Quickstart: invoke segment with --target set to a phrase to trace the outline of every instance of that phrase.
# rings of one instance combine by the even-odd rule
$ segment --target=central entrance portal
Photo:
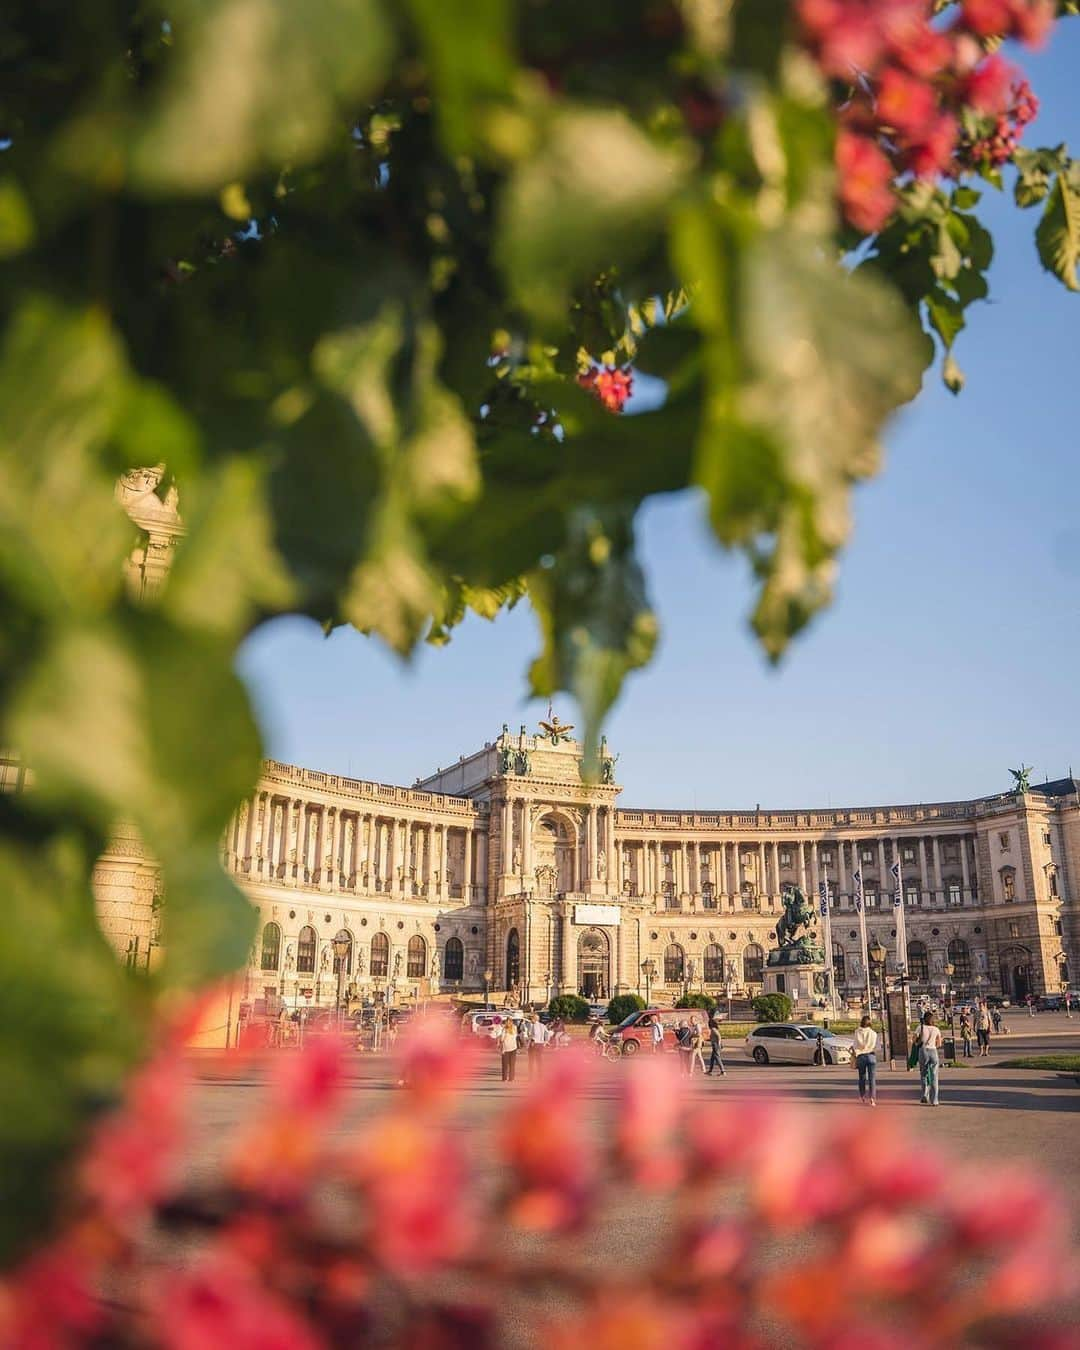
[[[607,935],[602,930],[590,928],[581,934],[578,941],[578,963],[579,991],[582,997],[590,1001],[600,1001],[610,998],[610,948]]]

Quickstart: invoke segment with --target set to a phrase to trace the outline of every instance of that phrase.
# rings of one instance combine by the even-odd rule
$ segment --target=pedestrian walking
[[[1003,1023],[1002,1015],[999,1009],[995,1008],[992,1012],[993,1029],[995,1034],[1001,1034]]]
[[[854,1033],[853,1046],[858,1074],[858,1088],[860,1100],[864,1103],[868,1101],[871,1107],[876,1107],[876,1086],[877,1034],[871,1024],[871,1017],[866,1013]]]
[[[960,1025],[959,1029],[963,1044],[962,1052],[965,1057],[972,1057],[973,1053],[972,1036],[972,1023],[970,1017],[966,1011],[961,1016]]]
[[[692,1077],[696,1066],[699,1065],[703,1075],[706,1069],[704,1055],[705,1038],[700,1024],[696,1019],[692,1019],[690,1029],[690,1045],[691,1051],[690,1056],[689,1073]]]
[[[986,1005],[982,1004],[978,1011],[976,1021],[976,1032],[980,1058],[989,1056],[991,1025],[991,1018]]]
[[[1066,1017],[1070,1019],[1072,1018],[1072,999],[1071,992],[1067,991],[1064,997],[1064,1001]]]
[[[819,1031],[816,1037],[815,1048],[813,1054],[813,1061],[815,1065],[824,1066],[826,1062],[826,1058],[823,1033]]]
[[[550,1033],[547,1027],[540,1021],[538,1014],[533,1013],[530,1019],[530,1035],[528,1045],[528,1075],[530,1079],[542,1076],[543,1068],[544,1050],[550,1037]]]
[[[705,1070],[706,1075],[711,1076],[717,1069],[720,1076],[726,1076],[726,1071],[722,1059],[722,1034],[719,1019],[715,1016],[709,1020],[708,1039],[710,1054],[709,1062]]]
[[[690,1057],[691,1053],[690,1036],[690,1030],[688,1022],[684,1019],[679,1024],[676,1034],[677,1048],[681,1072],[688,1075],[690,1071]]]
[[[516,1061],[518,1046],[518,1035],[516,1026],[513,1019],[506,1018],[503,1025],[499,1041],[499,1045],[501,1053],[501,1072],[502,1082],[514,1081]]]
[[[1034,996],[1029,993],[1026,998],[1026,1002],[1030,1016],[1034,1017],[1036,1013],[1036,1008]]]
[[[933,1014],[928,1011],[924,1016],[918,1034],[918,1059],[922,1089],[921,1104],[939,1105],[939,1085],[940,1059],[942,1048],[942,1033],[935,1023]]]
[[[663,1026],[659,1017],[653,1017],[651,1024],[651,1042],[653,1054],[661,1051],[663,1047],[664,1033]]]
[[[533,1060],[529,1053],[531,1041],[531,1023],[528,1013],[517,1022],[516,1027],[518,1039],[518,1049],[526,1053],[527,1058],[528,1076],[532,1078]]]

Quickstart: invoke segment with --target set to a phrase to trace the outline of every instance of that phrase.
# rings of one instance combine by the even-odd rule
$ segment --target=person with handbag
[[[933,1014],[928,1011],[924,1016],[917,1035],[918,1049],[918,1060],[922,1090],[921,1103],[935,1106],[939,1105],[939,1087],[940,1061],[943,1042],[941,1032],[934,1022]]]
[[[499,1045],[501,1053],[501,1070],[502,1082],[514,1081],[518,1043],[518,1037],[517,1028],[513,1019],[508,1017],[504,1021],[499,1040]]]

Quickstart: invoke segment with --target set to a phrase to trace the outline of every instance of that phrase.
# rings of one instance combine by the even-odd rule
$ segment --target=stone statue
[[[285,962],[284,968],[287,973],[292,971],[295,966],[295,958],[293,945],[289,944],[286,949]]]
[[[363,949],[358,947],[355,954],[355,971],[357,976],[362,976],[364,973],[364,956]]]
[[[557,745],[562,741],[569,741],[571,733],[574,729],[574,725],[561,723],[557,716],[549,712],[549,720],[542,720],[538,723],[542,731],[550,738],[552,745]]]
[[[510,745],[504,745],[500,748],[499,757],[499,771],[502,773],[508,773],[512,771],[515,764],[517,752]]]
[[[782,896],[784,911],[776,926],[776,936],[780,946],[791,945],[797,940],[795,934],[802,928],[809,928],[813,915],[813,911],[804,894],[798,886],[791,886],[785,890]]]
[[[1008,770],[1014,779],[1014,791],[1019,794],[1026,794],[1030,789],[1030,775],[1033,767],[1024,765],[1022,761],[1020,767]]]
[[[475,978],[479,976],[480,970],[480,954],[474,950],[469,950],[467,957],[467,968],[470,978]]]
[[[394,959],[394,975],[396,976],[400,974],[402,959],[401,952],[396,952]]]
[[[528,775],[531,771],[531,759],[528,751],[523,748],[516,751],[514,757],[514,771],[519,775]]]
[[[323,948],[321,959],[321,968],[324,972],[329,968],[330,952],[329,945]]]
[[[601,758],[601,782],[604,784],[613,784],[615,779],[615,765],[619,756],[612,756],[608,755]]]
[[[520,847],[515,846],[512,852],[512,872],[515,876],[521,871],[521,852]]]
[[[607,869],[607,861],[605,852],[601,850],[598,854],[597,859],[597,872],[598,878],[602,880],[606,877]]]
[[[430,977],[436,980],[440,977],[440,959],[438,950],[434,949],[432,957],[430,971]]]

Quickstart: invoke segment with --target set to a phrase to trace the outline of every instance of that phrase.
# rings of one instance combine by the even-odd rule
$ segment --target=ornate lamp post
[[[952,981],[956,966],[951,961],[945,963],[944,970],[946,977],[946,1001],[949,1019],[950,1033],[955,1045],[954,1012],[954,1002]]]
[[[891,1060],[889,1041],[885,977],[886,972],[887,950],[877,937],[868,948],[868,954],[872,964],[878,973],[882,1024],[883,1047],[886,1059]]]
[[[485,1007],[489,1001],[489,990],[494,978],[494,973],[491,967],[486,967],[483,974],[484,981]]]
[[[646,989],[646,1006],[651,1006],[651,983],[655,973],[656,967],[655,962],[652,958],[648,958],[641,962],[641,970],[645,979]]]
[[[342,1022],[344,980],[346,963],[351,951],[352,943],[350,938],[338,936],[332,942],[337,973],[337,999],[336,1004],[339,1029]]]

